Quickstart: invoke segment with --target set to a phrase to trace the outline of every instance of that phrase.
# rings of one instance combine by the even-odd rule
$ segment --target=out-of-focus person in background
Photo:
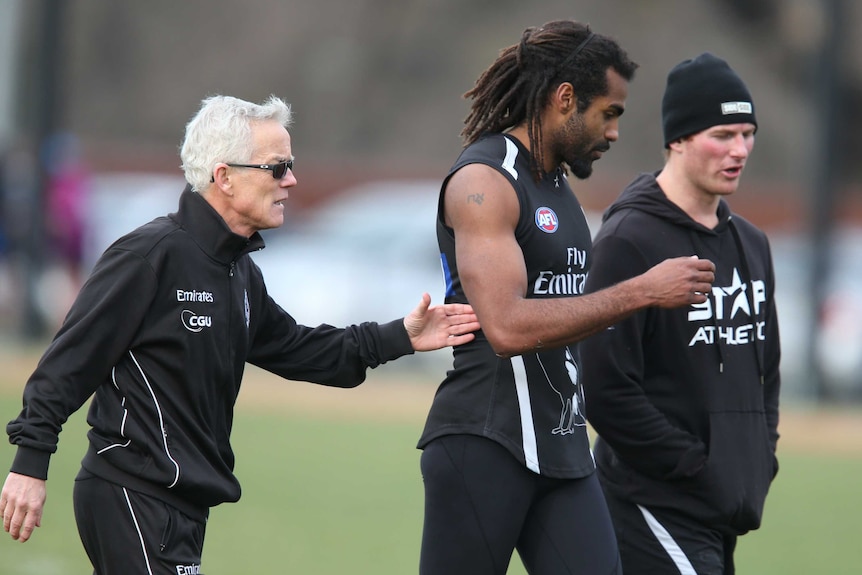
[[[17,328],[24,302],[23,294],[26,287],[26,274],[28,242],[31,242],[34,203],[32,199],[37,181],[35,176],[37,169],[37,161],[24,142],[13,141],[7,145],[0,156],[0,215],[2,222],[4,241],[4,248],[0,261],[0,319],[1,328]]]
[[[89,447],[74,485],[74,509],[80,537],[97,574],[198,573],[209,508],[241,497],[230,441],[234,407],[246,361],[288,379],[349,388],[363,383],[368,369],[407,354],[469,342],[478,325],[469,305],[455,304],[430,307],[430,296],[423,294],[417,307],[404,318],[382,324],[369,322],[342,328],[301,326],[267,294],[263,276],[248,254],[265,246],[258,231],[282,226],[288,190],[296,184],[290,134],[291,108],[276,96],[259,105],[223,95],[207,98],[187,126],[180,158],[188,185],[180,196],[178,212],[155,219],[116,241],[99,259],[61,327],[24,388],[24,409],[7,427],[8,439],[18,448],[0,497],[3,527],[15,540],[26,541],[41,522],[49,461],[64,421],[95,393],[87,418]]]
[[[766,495],[777,470],[780,347],[772,259],[767,235],[732,210],[724,199],[736,191],[755,142],[757,123],[753,101],[745,84],[725,61],[707,52],[677,65],[669,73],[661,107],[666,159],[663,169],[636,177],[606,212],[593,249],[593,265],[586,286],[593,293],[628,280],[667,258],[695,255],[716,262],[716,280],[705,301],[676,309],[648,309],[639,312],[585,341],[582,352],[588,419],[599,435],[594,446],[599,475],[615,525],[625,574],[733,574],[736,537],[760,526]]]
[[[48,281],[52,287],[52,299],[58,309],[52,310],[55,321],[59,323],[68,310],[83,282],[81,265],[82,266],[86,217],[85,213],[90,181],[89,173],[83,159],[79,140],[73,133],[58,133],[49,138],[43,151],[47,176],[45,225],[47,240],[46,254],[51,271],[56,271]]]
[[[567,171],[584,180],[591,175],[593,163],[619,138],[619,123],[636,66],[617,42],[576,21],[564,20],[525,30],[519,43],[505,48],[466,95],[473,103],[462,133],[466,146],[442,184],[436,227],[446,280],[446,302],[471,303],[483,327],[475,340],[454,349],[454,366],[438,389],[419,443],[426,498],[420,567],[421,575],[504,575],[515,549],[531,575],[574,573],[620,573],[619,557],[610,518],[595,472],[583,409],[578,341],[649,306],[676,307],[705,302],[714,275],[710,261],[687,257],[668,259],[641,275],[594,294],[584,296],[584,282],[591,265],[591,235],[582,207],[568,184]]]

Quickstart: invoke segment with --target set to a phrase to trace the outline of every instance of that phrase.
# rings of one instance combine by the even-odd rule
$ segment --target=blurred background
[[[862,21],[862,4],[848,0],[531,0],[321,0],[310,2],[201,0],[130,2],[103,0],[0,0],[0,336],[9,346],[44,341],[53,334],[96,258],[114,239],[154,217],[174,210],[183,185],[178,149],[187,122],[207,95],[227,94],[258,102],[273,93],[292,103],[296,117],[292,135],[299,185],[292,190],[285,227],[266,233],[268,248],[256,255],[275,298],[303,323],[387,320],[405,314],[426,290],[440,303],[443,289],[434,234],[434,211],[439,183],[461,148],[459,133],[469,105],[461,96],[504,47],[518,41],[524,28],[558,18],[576,18],[619,40],[641,66],[632,85],[619,140],[588,181],[573,185],[597,226],[601,212],[636,173],[661,167],[660,100],[667,71],[679,61],[708,50],[728,60],[746,81],[755,99],[759,124],[757,144],[740,189],[730,200],[734,209],[764,229],[771,238],[778,278],[785,400],[820,403],[845,403],[862,401],[862,303],[854,294],[862,279],[862,166],[853,153],[862,145],[862,52],[855,29]],[[402,365],[441,374],[450,355],[436,352]]]

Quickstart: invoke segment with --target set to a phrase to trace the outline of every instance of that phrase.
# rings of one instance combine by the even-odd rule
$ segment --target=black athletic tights
[[[502,446],[486,438],[468,435],[451,435],[436,439],[426,446],[421,457],[421,467],[425,488],[425,515],[419,575],[505,575],[515,548],[530,575],[618,575],[622,574],[615,536],[603,494],[595,474],[579,479],[552,479],[535,474],[523,466]]]

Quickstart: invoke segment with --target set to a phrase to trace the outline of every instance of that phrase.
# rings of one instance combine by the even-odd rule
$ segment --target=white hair
[[[204,99],[198,113],[187,123],[185,134],[180,153],[185,178],[195,192],[200,192],[206,188],[211,181],[215,164],[221,162],[247,163],[254,152],[251,134],[251,122],[275,120],[286,128],[292,123],[291,106],[279,98],[271,95],[263,104],[256,104],[228,96],[216,95]]]

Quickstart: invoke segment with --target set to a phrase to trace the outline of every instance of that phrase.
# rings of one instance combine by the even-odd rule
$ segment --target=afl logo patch
[[[548,233],[552,233],[556,232],[559,226],[559,222],[557,216],[553,210],[547,207],[539,207],[535,213],[535,222],[538,228],[544,232]]]

